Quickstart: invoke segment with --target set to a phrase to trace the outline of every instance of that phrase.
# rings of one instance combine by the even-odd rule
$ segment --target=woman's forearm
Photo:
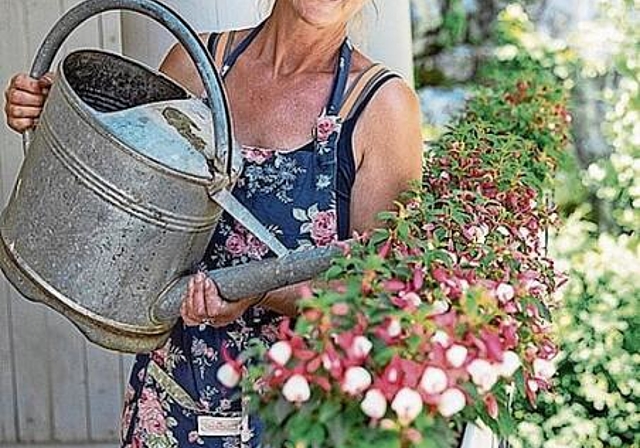
[[[263,299],[259,301],[258,305],[262,306],[285,316],[294,317],[298,314],[298,301],[304,296],[304,292],[310,288],[312,282],[304,282],[274,290],[267,293]]]

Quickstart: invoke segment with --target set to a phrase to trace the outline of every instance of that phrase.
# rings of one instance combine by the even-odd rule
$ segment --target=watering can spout
[[[313,249],[290,253],[282,257],[253,262],[243,265],[210,271],[208,275],[217,285],[220,295],[226,300],[232,302],[259,296],[272,290],[306,281],[316,277],[328,269],[333,258],[340,253],[340,249],[335,247]],[[187,289],[188,275],[175,280],[162,292],[151,312],[151,320],[160,325],[175,322],[180,315],[180,308]]]

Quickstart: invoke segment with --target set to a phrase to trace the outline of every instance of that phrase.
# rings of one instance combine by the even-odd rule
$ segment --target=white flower
[[[371,418],[376,419],[381,419],[386,414],[387,406],[387,401],[384,395],[377,389],[370,389],[366,394],[364,399],[361,403],[361,409],[365,415]]]
[[[422,398],[419,393],[412,389],[405,387],[397,393],[391,405],[391,407],[397,415],[399,423],[406,426],[415,420],[422,410],[423,406]]]
[[[294,403],[301,403],[309,400],[311,393],[309,383],[304,376],[297,374],[288,379],[284,385],[282,391],[283,395],[287,401]]]
[[[392,319],[389,323],[389,324],[387,328],[387,332],[390,337],[393,338],[400,336],[402,329],[400,322],[398,319]]]
[[[272,346],[268,351],[268,355],[271,360],[281,366],[285,366],[290,359],[292,355],[292,350],[291,346],[288,342],[284,341],[279,341]]]
[[[488,361],[481,359],[476,359],[467,366],[467,370],[471,376],[473,381],[478,387],[481,392],[488,392],[494,386],[498,379],[498,368],[491,365]]]
[[[499,374],[505,378],[509,378],[513,376],[520,366],[521,362],[519,356],[515,352],[511,351],[505,351],[503,354],[503,360],[499,367]]]
[[[354,356],[358,358],[366,358],[370,352],[373,346],[372,342],[364,336],[357,336],[353,341],[351,349]]]
[[[458,368],[462,366],[466,360],[468,353],[468,351],[466,347],[456,344],[449,348],[446,352],[446,356],[447,360],[453,367]]]
[[[447,389],[448,383],[448,379],[446,373],[442,369],[434,367],[427,367],[424,372],[420,383],[421,386],[424,391],[429,394],[437,394],[442,392]]]
[[[496,289],[496,296],[500,302],[505,303],[513,299],[515,295],[515,290],[510,284],[500,283]]]
[[[229,389],[233,388],[239,384],[241,377],[240,373],[232,364],[226,363],[220,367],[217,372],[217,378],[225,387]]]
[[[534,374],[536,377],[548,380],[552,378],[556,371],[555,365],[550,361],[539,358],[536,358],[533,363]]]
[[[460,390],[455,388],[447,389],[441,396],[438,405],[438,409],[441,415],[447,418],[450,417],[463,410],[466,405],[466,399],[464,394]]]
[[[432,342],[437,343],[438,343],[444,347],[447,347],[450,343],[450,339],[448,335],[448,334],[443,331],[439,330],[434,334],[432,338]]]
[[[413,292],[409,292],[401,296],[401,297],[413,306],[417,308],[418,307],[422,304],[422,301],[420,297],[417,293]]]
[[[356,395],[366,390],[372,384],[372,376],[367,370],[362,367],[351,367],[346,371],[342,386],[342,391],[351,395]]]

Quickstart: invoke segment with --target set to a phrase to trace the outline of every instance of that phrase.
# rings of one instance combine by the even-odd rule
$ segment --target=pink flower
[[[397,415],[399,423],[404,426],[408,425],[416,419],[423,409],[423,405],[422,398],[418,392],[410,388],[404,387],[396,395],[391,405],[391,407]]]
[[[555,365],[550,361],[540,358],[536,358],[533,363],[533,367],[535,376],[544,380],[549,380],[555,375],[556,369]]]
[[[483,400],[488,413],[493,419],[497,419],[499,411],[497,400],[493,394],[490,393],[485,396]]]
[[[387,401],[384,395],[377,389],[370,389],[366,394],[364,399],[361,403],[360,407],[364,414],[371,418],[376,419],[381,419],[386,414],[387,406]]]
[[[447,360],[452,367],[458,368],[462,366],[466,360],[468,352],[467,348],[457,344],[453,344],[446,352],[446,356]]]
[[[241,373],[233,364],[229,363],[225,363],[218,369],[217,374],[218,379],[226,388],[230,389],[235,387],[239,384],[241,377]]]
[[[500,283],[496,289],[496,296],[501,303],[505,303],[513,299],[515,295],[515,291],[512,286],[504,283]]]
[[[261,241],[252,234],[248,233],[246,241],[248,247],[247,252],[250,257],[255,260],[259,260],[263,259],[265,255],[269,252],[268,246]]]
[[[516,353],[512,351],[506,351],[503,355],[503,360],[499,366],[499,375],[508,378],[512,377],[521,365],[520,357]]]
[[[438,410],[442,416],[446,418],[450,417],[454,415],[463,410],[466,405],[466,400],[465,396],[458,388],[452,388],[447,390],[441,395],[440,400],[438,404]]]
[[[372,376],[367,370],[362,367],[350,367],[346,372],[342,386],[342,390],[349,395],[357,395],[365,391],[372,383]]]
[[[140,425],[143,430],[150,434],[162,435],[167,432],[166,418],[161,404],[155,391],[144,387],[139,405],[139,413]]]
[[[268,356],[272,361],[281,366],[285,366],[291,358],[292,354],[292,347],[288,342],[284,341],[279,341],[270,348],[268,352]]]
[[[274,151],[266,149],[250,147],[243,147],[241,151],[243,158],[249,162],[261,165],[268,160],[273,157]]]
[[[328,211],[319,211],[313,218],[312,225],[311,236],[317,246],[323,247],[328,245],[336,239],[337,233],[337,227],[335,211],[333,209]]]
[[[287,401],[294,403],[302,403],[308,401],[311,395],[310,387],[306,378],[302,375],[296,374],[287,380],[282,389],[283,395]]]
[[[244,237],[238,233],[232,232],[226,240],[225,245],[226,250],[230,255],[234,257],[238,257],[246,254],[248,250],[247,242],[246,242]]]
[[[471,376],[474,383],[479,389],[481,393],[488,392],[495,384],[498,380],[498,369],[490,364],[488,361],[481,359],[476,359],[467,366],[467,371]]]
[[[358,360],[364,360],[368,356],[372,349],[373,345],[371,341],[365,336],[356,336],[353,341],[348,354],[349,356]]]
[[[448,379],[446,373],[442,369],[434,367],[427,367],[422,377],[420,385],[424,391],[428,394],[438,394],[446,390],[448,383]]]
[[[327,142],[333,133],[339,130],[341,126],[339,122],[339,118],[334,116],[325,116],[318,118],[316,126],[316,137],[319,142]]]

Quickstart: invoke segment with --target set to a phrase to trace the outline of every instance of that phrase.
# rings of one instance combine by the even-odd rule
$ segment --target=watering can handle
[[[94,16],[112,10],[126,10],[139,13],[155,20],[172,32],[193,60],[202,79],[208,98],[213,120],[215,143],[210,153],[205,154],[210,168],[231,175],[232,167],[232,121],[221,78],[215,68],[211,56],[197,34],[184,19],[171,9],[155,0],[86,0],[70,10],[61,18],[47,36],[39,49],[30,72],[33,78],[39,79],[49,71],[57,53],[68,36],[80,25]],[[29,131],[24,134],[23,142],[25,151],[29,148],[32,133]],[[225,166],[219,167],[217,160],[225,160]]]

